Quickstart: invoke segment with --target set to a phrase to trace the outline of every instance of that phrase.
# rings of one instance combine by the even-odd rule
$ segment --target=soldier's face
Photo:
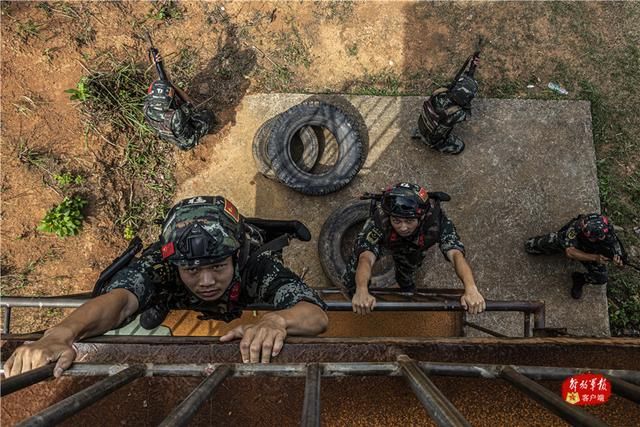
[[[220,298],[229,286],[233,278],[234,270],[232,257],[229,257],[219,263],[195,267],[178,267],[180,277],[184,284],[195,294],[204,301],[214,301]]]
[[[399,235],[403,237],[407,237],[413,234],[418,226],[419,222],[418,218],[402,218],[391,216],[390,221],[393,228]]]

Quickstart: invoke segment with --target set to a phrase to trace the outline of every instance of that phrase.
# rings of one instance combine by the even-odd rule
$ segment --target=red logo
[[[237,209],[230,201],[225,199],[224,212],[226,213],[237,222],[239,221],[239,214]]]
[[[418,194],[422,201],[426,201],[428,196],[428,192],[427,191],[424,187],[420,187],[419,193]]]
[[[175,253],[175,249],[174,244],[173,242],[170,242],[161,247],[161,251],[162,259],[164,260],[166,259]]]
[[[569,377],[562,383],[562,395],[564,400],[571,404],[583,406],[592,405],[599,405],[607,402],[611,395],[611,382],[601,374],[595,374],[587,373],[585,374],[580,374]]]

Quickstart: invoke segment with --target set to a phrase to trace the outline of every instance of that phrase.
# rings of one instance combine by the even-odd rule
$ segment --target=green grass
[[[294,24],[291,24],[291,30],[287,32],[281,32],[277,37],[278,45],[283,47],[278,49],[277,54],[280,59],[290,66],[297,66],[301,65],[307,68],[311,65],[311,59],[309,49],[297,28]]]
[[[156,1],[153,5],[148,14],[149,18],[159,21],[167,21],[183,19],[184,17],[184,10],[177,1]]]
[[[123,167],[119,172],[119,178],[116,183],[126,195],[134,192],[131,200],[114,221],[120,226],[122,235],[131,237],[133,233],[138,233],[144,238],[154,238],[157,234],[157,228],[154,222],[157,218],[158,206],[163,207],[170,203],[175,190],[173,146],[158,139],[151,128],[146,124],[142,110],[148,84],[156,78],[145,64],[137,63],[132,58],[119,59],[107,54],[97,66],[81,79],[76,88],[68,91],[72,99],[78,102],[86,126],[90,133],[104,136],[108,139],[122,144]]]

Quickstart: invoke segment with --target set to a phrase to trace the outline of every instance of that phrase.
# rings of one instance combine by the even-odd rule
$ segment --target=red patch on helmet
[[[424,202],[426,201],[428,197],[428,193],[426,189],[424,187],[420,187],[418,194],[422,201]]]
[[[237,209],[230,201],[225,199],[224,212],[227,214],[237,222],[239,222],[239,213]]]
[[[173,242],[170,242],[161,247],[161,251],[162,259],[164,260],[166,259],[175,253],[175,249],[174,244]]]
[[[153,83],[149,86],[148,90],[148,94],[151,94],[152,93],[152,89]]]

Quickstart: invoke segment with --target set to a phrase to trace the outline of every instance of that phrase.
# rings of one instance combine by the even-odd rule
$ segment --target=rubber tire
[[[275,117],[262,124],[254,136],[252,147],[252,152],[258,171],[266,177],[273,180],[278,179],[271,166],[271,162],[268,156],[267,146],[270,134],[276,117]],[[300,145],[302,151],[297,150],[297,152],[293,154],[294,160],[299,168],[306,172],[311,171],[316,164],[319,158],[319,144],[313,128],[309,126],[304,126],[299,132]]]
[[[323,225],[319,235],[318,246],[320,262],[323,270],[331,282],[338,288],[342,286],[342,276],[346,269],[347,259],[342,255],[343,238],[346,232],[353,226],[359,223],[364,223],[369,217],[370,201],[355,199],[332,212]],[[391,287],[396,283],[395,272],[392,258],[388,256],[383,256],[380,261],[376,261],[370,281],[370,287]]]
[[[364,162],[364,153],[362,140],[356,125],[350,117],[338,108],[332,105],[317,101],[307,101],[291,108],[278,116],[272,127],[267,148],[272,168],[277,176],[279,181],[296,191],[309,195],[322,195],[332,193],[346,186],[358,173]],[[328,171],[318,174],[307,172],[298,167],[291,157],[288,147],[292,137],[303,126],[319,127],[328,129],[334,136],[338,145],[338,160]]]

